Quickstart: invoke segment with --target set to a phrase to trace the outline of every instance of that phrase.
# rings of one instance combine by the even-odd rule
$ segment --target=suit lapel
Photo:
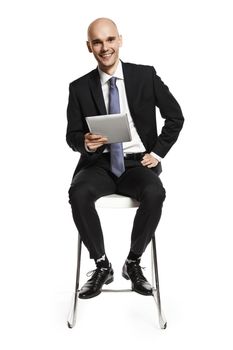
[[[124,77],[125,87],[127,99],[130,112],[132,118],[137,131],[146,149],[146,141],[144,136],[143,133],[142,125],[142,121],[140,117],[138,117],[138,104],[140,101],[140,93],[139,95],[140,87],[140,79],[137,74],[136,76],[135,73],[135,69],[132,69],[133,66],[131,64],[125,63],[122,62],[122,65]]]
[[[130,111],[131,115],[134,115],[134,106],[135,92],[134,88],[136,87],[133,80],[133,76],[134,75],[130,74],[130,66],[122,62],[122,66],[124,78],[125,87],[128,104]]]
[[[98,110],[101,116],[102,115],[107,114],[107,113],[104,101],[101,85],[99,75],[98,69],[97,68],[91,72],[90,75],[89,83],[92,94],[94,100]]]
[[[91,72],[90,75],[89,84],[94,101],[101,116],[102,115],[107,114],[102,91],[99,75],[98,69],[97,68]],[[134,78],[130,71],[130,65],[126,64],[122,62],[122,67],[124,76],[124,80],[126,92],[127,99],[130,111],[133,116],[134,113],[134,109],[135,89],[137,84],[134,84]]]

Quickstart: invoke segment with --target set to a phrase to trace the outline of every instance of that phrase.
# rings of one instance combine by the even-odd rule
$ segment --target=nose
[[[103,52],[108,51],[108,46],[107,42],[103,42],[102,49],[102,51],[105,51]]]

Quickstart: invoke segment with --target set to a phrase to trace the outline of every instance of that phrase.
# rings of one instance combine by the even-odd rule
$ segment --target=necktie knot
[[[117,87],[116,86],[116,82],[117,78],[115,77],[113,77],[109,79],[110,87],[111,88]]]

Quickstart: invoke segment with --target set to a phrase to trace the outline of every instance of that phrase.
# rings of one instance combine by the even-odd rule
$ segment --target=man
[[[113,193],[117,193],[137,199],[140,203],[134,221],[131,238],[130,250],[123,267],[122,276],[131,280],[133,290],[143,295],[152,295],[152,287],[143,275],[140,265],[140,259],[154,233],[159,221],[165,194],[159,175],[161,171],[161,159],[165,156],[177,139],[184,120],[180,107],[168,88],[157,75],[154,67],[124,63],[119,58],[119,50],[122,44],[122,38],[119,34],[116,24],[112,20],[105,18],[99,18],[92,22],[88,29],[88,38],[87,45],[88,49],[94,56],[98,63],[98,67],[89,73],[71,83],[67,113],[68,117],[67,136],[67,142],[72,149],[81,153],[80,159],[74,173],[69,195],[74,221],[83,241],[96,265],[96,269],[91,277],[81,289],[79,297],[84,299],[91,298],[101,293],[102,286],[113,281],[113,270],[105,251],[103,235],[98,215],[95,208],[95,202],[99,197]],[[127,112],[133,141],[108,145],[105,135],[96,135],[89,132],[85,119],[88,116]],[[166,120],[159,136],[157,134],[155,110],[156,105],[160,110],[161,116]]]

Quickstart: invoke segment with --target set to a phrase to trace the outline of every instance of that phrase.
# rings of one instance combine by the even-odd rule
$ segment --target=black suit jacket
[[[160,156],[164,157],[176,141],[183,124],[184,120],[180,106],[167,87],[157,75],[155,69],[151,66],[139,65],[122,62],[125,86],[128,103],[131,115],[138,133],[142,141],[147,152],[153,151]],[[84,145],[84,134],[89,131],[85,119],[88,116],[107,114],[104,101],[99,75],[98,68],[74,81],[70,85],[69,101],[67,111],[68,124],[66,138],[68,144],[73,150],[82,153],[79,162],[75,170],[74,175],[83,167],[87,167],[95,161],[103,151],[106,146],[102,146],[94,153],[86,152]],[[157,133],[156,114],[156,106],[160,109],[161,116],[166,120],[159,137]]]

